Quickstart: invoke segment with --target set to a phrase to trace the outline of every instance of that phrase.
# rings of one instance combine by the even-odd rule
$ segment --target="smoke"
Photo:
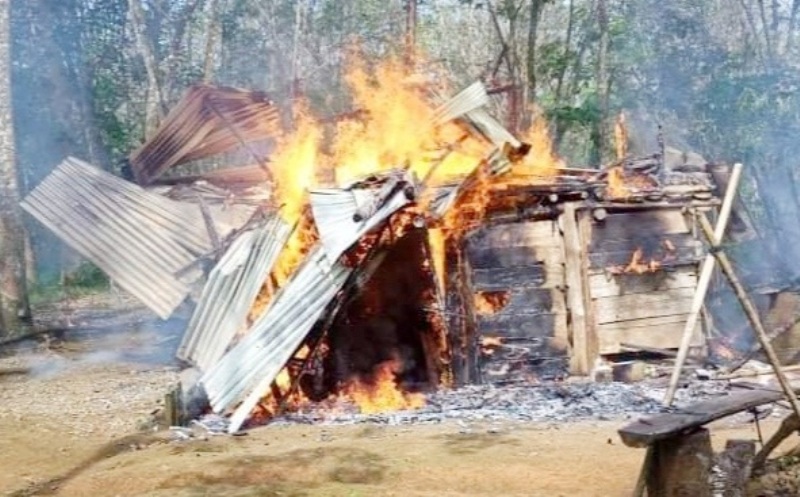
[[[103,322],[100,317],[94,321],[83,324],[59,333],[60,337],[50,338],[50,335],[44,335],[37,341],[32,340],[21,343],[9,351],[22,361],[30,376],[42,379],[52,378],[61,375],[96,367],[108,366],[112,367],[123,366],[136,369],[141,368],[168,367],[177,366],[175,352],[186,324],[184,319],[173,319],[165,322],[153,319],[131,322]]]

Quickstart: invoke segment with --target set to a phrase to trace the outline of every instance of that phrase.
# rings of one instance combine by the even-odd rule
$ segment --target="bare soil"
[[[214,436],[178,441],[175,432],[153,429],[152,418],[169,386],[177,382],[177,368],[168,364],[125,361],[121,350],[150,346],[163,348],[164,334],[147,330],[56,346],[45,343],[0,359],[0,495],[113,496],[341,496],[345,497],[402,496],[460,497],[465,496],[564,496],[607,497],[631,495],[645,451],[622,446],[616,432],[625,422],[613,421],[569,423],[554,425],[509,423],[478,424],[450,423],[409,426],[364,425],[342,426],[268,426],[251,430],[244,437]],[[720,450],[728,438],[758,438],[754,424],[730,421],[713,426],[714,443]],[[785,495],[769,491],[775,484],[768,482],[753,489],[753,495]],[[777,417],[761,423],[766,434],[777,428]]]

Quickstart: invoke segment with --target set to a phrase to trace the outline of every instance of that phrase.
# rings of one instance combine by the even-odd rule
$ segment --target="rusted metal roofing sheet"
[[[319,319],[325,309],[342,288],[352,270],[337,262],[331,265],[321,246],[317,246],[306,258],[287,285],[279,291],[272,303],[253,325],[246,335],[200,378],[208,396],[212,407],[218,414],[242,401],[231,418],[230,432],[238,431],[260,399],[267,394],[269,387]]]
[[[211,272],[185,332],[177,353],[179,358],[192,363],[202,371],[206,371],[222,357],[237,332],[245,326],[248,313],[288,237],[290,229],[278,216],[274,216],[257,228],[243,233],[236,238]]]
[[[371,188],[360,188],[355,186],[348,188],[311,190],[310,195],[311,208],[323,248],[331,261],[336,260],[351,246],[365,234],[377,226],[398,210],[410,203],[416,192],[413,178],[406,172],[401,171],[385,175],[382,185]]]
[[[179,278],[175,274],[190,265],[198,256],[209,251],[211,246],[206,226],[198,206],[177,202],[146,191],[140,187],[74,158],[67,158],[21,202],[21,206],[66,243],[95,264],[124,289],[136,297],[163,319],[167,319],[189,293],[191,284],[201,275],[200,270],[188,272]]]
[[[189,89],[186,95],[168,114],[154,136],[130,155],[129,159],[133,173],[140,184],[149,184],[164,172],[175,165],[211,156],[273,136],[279,131],[279,113],[277,108],[265,93],[235,88],[197,85]],[[260,161],[260,157],[254,156],[256,162]]]

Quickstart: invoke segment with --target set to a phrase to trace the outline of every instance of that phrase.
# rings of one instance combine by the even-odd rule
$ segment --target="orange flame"
[[[372,379],[368,380],[357,378],[353,380],[342,389],[341,396],[352,401],[359,409],[362,414],[371,414],[408,409],[419,409],[425,405],[425,398],[423,394],[404,392],[397,386],[396,377],[402,365],[398,359],[391,359],[376,366]]]
[[[296,224],[304,208],[307,189],[312,186],[315,175],[322,135],[322,130],[309,115],[302,103],[295,110],[296,128],[292,134],[283,137],[279,140],[277,151],[273,159],[275,165],[272,169],[276,177],[276,191],[281,207],[281,214],[284,220],[290,225]]]
[[[662,268],[664,262],[674,258],[674,253],[675,247],[670,240],[665,240],[662,244],[668,253],[664,256],[663,260],[658,260],[652,257],[648,261],[644,255],[644,251],[641,247],[637,247],[631,255],[631,259],[627,264],[623,265],[615,266],[609,269],[609,272],[613,274],[637,274],[654,273]]]
[[[546,120],[540,116],[534,109],[536,116],[530,126],[522,135],[522,141],[530,145],[530,150],[522,159],[512,166],[512,176],[530,176],[546,178],[551,177],[557,174],[557,170],[565,167],[565,163],[555,153]]]
[[[509,292],[505,291],[477,292],[474,297],[474,302],[476,313],[483,315],[490,315],[497,312],[507,305],[510,299]]]
[[[620,112],[615,123],[614,132],[616,155],[618,160],[624,159],[628,152],[628,133],[624,113]]]
[[[655,186],[653,180],[643,175],[636,174],[626,175],[621,165],[608,168],[607,181],[608,181],[607,192],[608,197],[615,199],[626,199],[638,193],[650,190]]]

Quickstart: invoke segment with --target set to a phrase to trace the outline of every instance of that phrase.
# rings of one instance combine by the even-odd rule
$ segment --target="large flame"
[[[279,140],[272,160],[281,217],[296,228],[279,257],[274,270],[251,312],[251,319],[264,310],[277,290],[284,286],[301,261],[319,238],[308,205],[308,192],[321,171],[333,171],[334,182],[341,186],[368,175],[398,168],[408,169],[427,185],[438,185],[456,178],[470,177],[456,205],[439,221],[438,230],[429,232],[431,254],[430,267],[436,274],[440,291],[446,286],[445,252],[448,241],[457,239],[469,230],[479,226],[486,214],[494,190],[553,177],[564,165],[554,152],[545,120],[537,119],[520,138],[531,147],[529,153],[512,165],[511,174],[491,176],[486,161],[494,147],[460,122],[436,123],[434,118],[439,101],[431,97],[435,92],[415,78],[401,59],[393,57],[370,67],[360,55],[349,58],[345,79],[352,97],[352,107],[359,111],[348,118],[327,124],[313,119],[305,104],[300,103],[294,111],[294,129]],[[402,362],[391,360],[378,365],[369,377],[352,379],[339,391],[339,398],[349,399],[365,413],[422,407],[425,396],[403,391],[397,380]],[[281,390],[286,389],[290,371],[284,369],[277,381]],[[486,304],[502,307],[501,299]]]
[[[522,134],[522,141],[530,145],[530,151],[512,167],[512,176],[530,176],[544,178],[549,178],[557,174],[557,170],[565,167],[564,161],[555,153],[547,121],[536,112],[530,127]]]
[[[377,365],[370,379],[356,378],[350,381],[341,391],[340,396],[352,401],[359,409],[362,414],[372,414],[407,409],[417,409],[425,406],[425,398],[423,394],[405,392],[397,385],[397,375],[403,365],[399,359],[392,359]]]
[[[282,217],[288,224],[293,225],[299,220],[304,208],[307,189],[313,185],[319,158],[322,135],[322,130],[319,126],[309,115],[303,104],[299,104],[295,112],[296,129],[287,136],[282,137],[278,143],[277,151],[272,159],[276,166],[272,169],[276,177],[276,195],[280,204]]]

